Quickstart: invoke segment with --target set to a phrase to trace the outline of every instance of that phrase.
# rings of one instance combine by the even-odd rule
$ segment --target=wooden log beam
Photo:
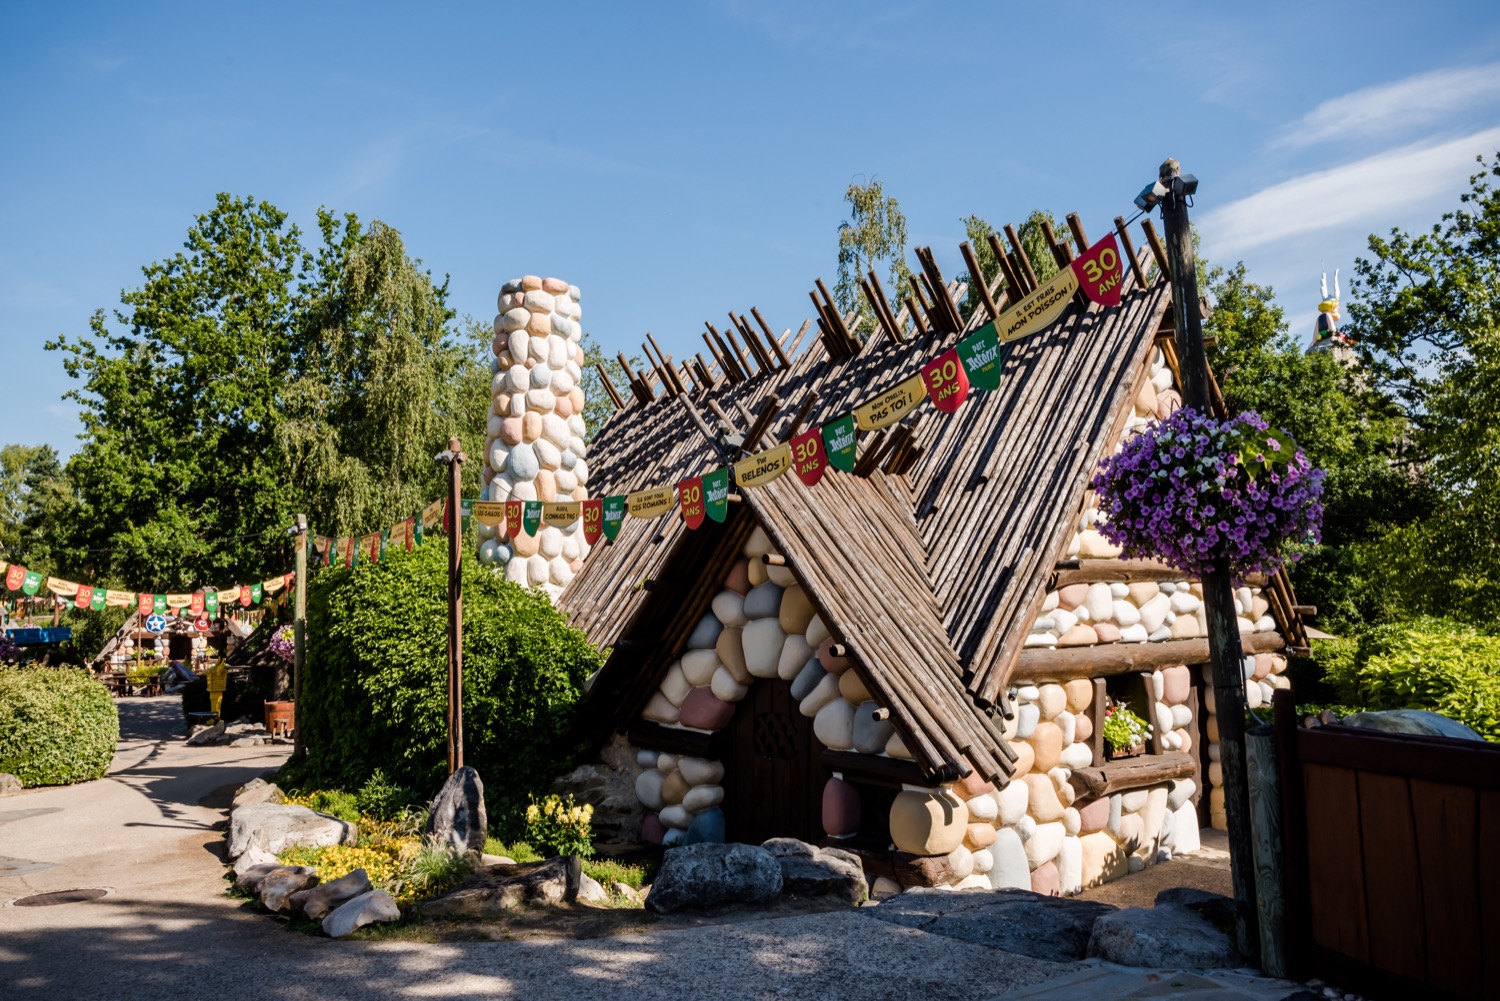
[[[602,362],[596,362],[596,368],[601,379],[601,383],[610,399],[616,410],[621,410],[625,408],[625,403],[622,397],[613,384],[605,367]]]
[[[1091,245],[1084,230],[1078,213],[1074,212],[1066,215],[1066,222],[1077,246],[1079,256],[1085,254]]]
[[[1039,286],[1038,280],[1016,230],[1011,224],[1006,224],[1003,231],[1013,250],[1018,271],[1028,285],[1028,291],[1033,290]]]
[[[1142,221],[1142,226],[1162,278],[1167,281],[1171,281],[1171,270],[1167,258],[1166,249],[1151,220],[1147,218]]]
[[[716,758],[722,753],[724,741],[717,734],[665,726],[647,721],[638,721],[631,724],[625,733],[632,744],[647,749],[667,753],[709,758]]]
[[[1105,762],[1101,765],[1072,770],[1069,780],[1078,794],[1075,803],[1092,801],[1114,793],[1158,784],[1174,779],[1190,777],[1196,773],[1196,762],[1191,754],[1180,751],[1171,751],[1160,754],[1143,755],[1133,758]]]
[[[985,237],[995,255],[1007,287],[1007,297],[1012,304],[1022,298],[1027,291],[1022,281],[1019,277],[1012,261],[997,233],[990,233]]]
[[[747,433],[742,447],[747,454],[753,451],[770,424],[782,402],[781,398],[773,393],[766,398],[761,410]]]
[[[878,298],[878,309],[882,314],[895,341],[899,343],[904,342],[904,336],[899,318],[893,311],[879,278],[874,269],[870,268],[867,273],[869,283]]]
[[[870,755],[847,751],[824,749],[821,753],[821,760],[824,766],[852,781],[898,788],[903,785],[927,785],[930,781],[923,769],[913,760]]]
[[[751,314],[764,332],[766,339],[777,358],[782,368],[790,367],[790,359],[777,338],[757,307],[752,307]]]
[[[1147,288],[1146,278],[1141,268],[1123,216],[1116,216],[1114,220],[1117,234],[1124,249],[1124,254],[1129,262],[1132,272],[1139,287],[1143,289]]]
[[[970,272],[971,278],[970,288],[977,291],[982,305],[991,323],[998,317],[998,309],[989,291],[988,284],[974,251],[969,242],[965,241],[960,246],[961,253]]]
[[[1171,665],[1206,663],[1209,658],[1207,637],[1140,643],[1114,643],[1080,647],[1048,648],[1031,647],[1021,652],[1012,676],[1012,681],[1061,681],[1150,670]],[[1241,647],[1244,655],[1281,650],[1286,641],[1278,633],[1252,633],[1241,637]]]
[[[1181,571],[1154,560],[1098,559],[1074,559],[1057,564],[1055,587],[1060,587],[1074,583],[1152,581],[1178,581],[1190,578]],[[1250,586],[1265,586],[1266,579],[1258,575],[1253,575],[1245,581]]]

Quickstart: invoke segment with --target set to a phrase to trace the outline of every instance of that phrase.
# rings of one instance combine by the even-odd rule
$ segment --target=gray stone
[[[482,854],[487,837],[487,821],[482,782],[477,771],[468,765],[451,774],[430,806],[425,832],[427,841],[449,848],[460,855],[470,851]]]
[[[608,894],[601,884],[585,873],[581,876],[578,895],[578,900],[594,903],[608,902]]]
[[[201,746],[215,743],[225,732],[227,724],[222,720],[212,725],[194,732],[186,741],[187,746]]]
[[[482,867],[457,888],[438,898],[420,906],[423,917],[460,918],[479,918],[496,917],[529,903],[555,904],[577,900],[582,881],[581,862],[577,856],[567,856],[530,864]]]
[[[634,901],[638,899],[638,891],[622,881],[615,881],[610,885],[615,894],[625,899]]]
[[[691,822],[683,838],[683,844],[711,843],[723,843],[726,839],[726,821],[722,809],[716,806],[699,812]]]
[[[254,847],[276,856],[289,847],[322,847],[340,844],[354,845],[357,837],[356,825],[297,805],[266,803],[254,803],[233,810],[230,818],[227,852],[229,858],[237,859],[246,851]]]
[[[262,882],[271,874],[285,869],[302,874],[316,876],[316,868],[307,866],[289,866],[276,861],[274,856],[268,856],[273,861],[256,863],[246,867],[242,871],[236,870],[235,888],[253,894],[258,894]],[[259,853],[259,857],[268,857],[263,853]],[[247,858],[255,853],[247,853]]]
[[[258,867],[276,868],[282,865],[275,855],[257,848],[252,848],[244,853],[233,862],[232,869],[236,878],[236,884],[239,885],[239,880]],[[263,868],[262,872],[269,871]]]
[[[274,913],[290,913],[292,909],[291,897],[296,893],[316,886],[319,881],[316,871],[307,867],[296,866],[278,868],[266,873],[259,879],[256,891],[258,901],[265,910]]]
[[[706,613],[691,633],[686,645],[689,650],[704,650],[713,649],[723,628],[723,624],[711,613]]]
[[[1091,931],[1097,920],[1115,910],[1110,905],[1071,898],[1045,896],[1028,890],[1010,889],[954,893],[933,888],[914,888],[860,911],[890,922],[975,944],[1046,960],[1068,962],[1082,959],[1089,945]]]
[[[796,839],[777,838],[766,841],[761,846],[776,859],[781,868],[784,893],[801,897],[835,896],[843,899],[852,906],[856,906],[868,897],[868,886],[860,858],[856,854],[835,848],[819,848]]]
[[[1441,714],[1425,710],[1401,709],[1395,710],[1355,713],[1340,720],[1343,725],[1386,732],[1445,737],[1470,740],[1484,740],[1482,736],[1466,725]]]
[[[879,754],[883,752],[887,742],[894,731],[893,724],[888,720],[877,720],[874,715],[878,707],[874,701],[866,701],[856,708],[853,724],[853,744],[856,751],[868,754]]]
[[[678,847],[666,852],[646,902],[646,907],[658,913],[668,913],[686,908],[705,908],[728,903],[766,903],[778,896],[783,888],[781,868],[776,858],[763,848],[742,844],[715,844],[703,843]]]
[[[359,868],[339,878],[293,894],[289,900],[293,908],[313,920],[321,920],[338,907],[350,900],[374,889],[364,868]]]
[[[23,787],[20,781],[15,775],[8,773],[0,773],[0,797],[14,795],[19,793]]]
[[[1176,886],[1161,890],[1155,898],[1154,906],[1179,905],[1196,912],[1228,936],[1235,933],[1237,906],[1232,898],[1219,894],[1189,886]]]
[[[285,797],[279,787],[260,778],[256,778],[242,786],[237,790],[232,803],[231,810],[256,803],[269,803],[280,804],[285,802]]]
[[[509,458],[509,471],[513,479],[517,482],[529,482],[535,479],[541,467],[535,449],[531,444],[522,442],[512,447]]]
[[[783,588],[776,584],[767,582],[752,589],[745,597],[743,614],[748,619],[758,619],[778,616]]]
[[[1126,966],[1181,969],[1234,968],[1244,964],[1229,938],[1196,912],[1178,904],[1167,904],[1151,908],[1127,908],[1100,917],[1094,924],[1088,947],[1088,955]]]
[[[571,794],[577,802],[594,806],[591,826],[597,841],[637,843],[640,839],[640,832],[645,810],[635,791],[636,778],[643,770],[636,758],[636,751],[622,734],[616,733],[600,753],[600,760],[579,765],[570,772],[553,782],[550,791],[564,798]]]
[[[809,659],[792,683],[790,692],[792,699],[799,702],[812,692],[824,678],[826,672],[817,657]]]
[[[347,901],[327,915],[322,924],[323,932],[331,938],[340,938],[363,926],[378,922],[393,922],[400,919],[400,910],[385,890],[374,890]]]

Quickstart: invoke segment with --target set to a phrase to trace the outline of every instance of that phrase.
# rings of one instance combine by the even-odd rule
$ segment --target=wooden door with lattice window
[[[822,790],[830,774],[820,759],[821,745],[813,734],[812,720],[802,715],[790,693],[790,683],[775,679],[754,681],[747,696],[738,705],[728,733],[724,802],[727,836],[730,841],[756,844],[773,837],[793,837],[815,844],[823,838],[821,815]]]

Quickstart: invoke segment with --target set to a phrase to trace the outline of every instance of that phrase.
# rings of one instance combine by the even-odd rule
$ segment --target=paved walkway
[[[281,764],[283,748],[189,748],[183,743],[178,700],[172,697],[121,701],[122,742],[109,777],[78,786],[30,790],[0,801],[0,995],[7,999],[152,999],[220,996],[235,999],[391,998],[656,999],[901,999],[931,997],[951,1001],[984,1001],[995,998],[1164,997],[1275,1001],[1287,995],[1287,986],[1225,974],[1214,980],[1092,964],[1048,963],[873,919],[858,912],[833,912],[664,929],[600,939],[425,943],[400,941],[337,942],[291,932],[224,894],[221,824],[228,804],[224,791]],[[98,900],[43,907],[12,907],[13,900],[34,893],[90,887],[110,890]]]

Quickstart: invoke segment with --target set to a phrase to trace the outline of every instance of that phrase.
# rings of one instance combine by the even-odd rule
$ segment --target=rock
[[[478,853],[483,851],[487,836],[487,819],[482,781],[477,771],[472,766],[464,766],[451,774],[430,806],[425,832],[427,842],[445,846],[461,855],[470,851]]]
[[[668,700],[665,696],[658,692],[652,696],[644,708],[642,714],[644,718],[656,722],[668,724],[677,723],[680,718],[680,710]]]
[[[1039,695],[1037,701],[1042,720],[1050,720],[1057,716],[1065,709],[1067,701],[1067,694],[1063,686],[1058,684],[1045,684],[1039,687]]]
[[[716,642],[724,625],[711,613],[706,613],[695,627],[686,644],[688,649],[712,649],[716,647]]]
[[[726,826],[723,811],[717,807],[712,807],[697,815],[688,826],[682,840],[682,844],[723,844],[726,839]]]
[[[0,797],[8,796],[17,794],[23,789],[22,784],[16,776],[10,773],[0,773]]]
[[[737,560],[729,569],[724,580],[724,588],[744,596],[751,590],[748,573],[748,560],[742,558]]]
[[[1079,623],[1058,638],[1057,645],[1061,647],[1069,647],[1093,645],[1099,642],[1099,635],[1093,627],[1084,623]]]
[[[349,900],[327,915],[322,924],[323,933],[332,938],[341,938],[366,925],[379,922],[393,922],[400,919],[400,910],[385,890],[374,890]]]
[[[1032,891],[1045,896],[1059,896],[1061,889],[1061,879],[1058,867],[1055,862],[1048,862],[1031,871],[1030,878]]]
[[[805,635],[808,643],[815,649],[830,637],[830,632],[819,616],[814,615],[808,624]]]
[[[833,651],[834,642],[830,637],[817,647],[817,656],[826,671],[833,674],[841,674],[851,666],[849,657],[837,656]]]
[[[459,887],[440,897],[423,904],[422,912],[425,917],[452,918],[479,918],[496,917],[527,903],[554,904],[576,900],[581,882],[581,862],[576,856],[565,856],[529,864],[488,867],[479,870]]]
[[[1063,746],[1062,730],[1052,721],[1045,721],[1037,724],[1027,742],[1031,745],[1034,753],[1034,770],[1044,772],[1050,770],[1058,764],[1059,756]]]
[[[617,895],[627,900],[634,901],[638,899],[638,894],[636,889],[623,882],[617,880],[611,883],[610,889]]]
[[[773,856],[781,868],[783,893],[801,897],[835,896],[855,907],[867,897],[868,889],[862,863],[857,855],[835,848],[819,848],[791,838],[778,838],[765,841],[761,847]]]
[[[339,878],[293,894],[290,899],[291,906],[311,920],[321,920],[342,904],[373,889],[365,869],[359,868]]]
[[[1040,720],[1040,709],[1034,704],[1023,704],[1016,708],[1017,725],[1015,737],[1019,740],[1025,740],[1030,737]]]
[[[1030,743],[1024,740],[1011,740],[1009,745],[1016,755],[1013,774],[1018,777],[1024,775],[1031,770],[1035,762],[1035,755]]]
[[[1088,628],[1092,628],[1099,643],[1110,643],[1121,642],[1123,631],[1120,626],[1112,622],[1095,622]]]
[[[701,785],[690,788],[681,799],[682,807],[692,813],[697,814],[703,811],[719,805],[724,797],[724,791],[721,785]]]
[[[1237,906],[1232,898],[1219,894],[1189,886],[1173,886],[1159,891],[1154,900],[1154,906],[1173,905],[1182,906],[1197,913],[1211,924],[1227,935],[1233,935],[1237,918]]]
[[[982,822],[980,823],[970,823],[967,827],[964,842],[965,846],[974,851],[986,849],[993,844],[996,837],[996,829],[991,823]],[[974,813],[972,802],[970,807],[971,817]],[[983,871],[988,872],[988,867]]]
[[[267,803],[280,804],[285,802],[285,796],[277,786],[257,777],[237,790],[232,803],[231,810],[255,803]],[[0,795],[3,795],[4,777],[0,775]]]
[[[276,868],[264,874],[258,881],[255,892],[260,906],[271,913],[288,914],[292,911],[291,895],[318,885],[319,879],[315,870],[300,866]]]
[[[807,661],[792,683],[790,690],[791,697],[800,702],[813,692],[826,675],[820,663],[814,658]],[[835,685],[839,686],[840,682],[836,680]]]
[[[862,819],[862,803],[857,787],[837,777],[831,777],[824,785],[821,808],[822,826],[826,834],[834,838],[857,833]]]
[[[744,615],[751,620],[777,617],[782,598],[783,589],[778,585],[768,582],[755,587],[746,595],[744,605]]]
[[[742,640],[742,629],[735,627],[725,627],[715,641],[714,650],[720,662],[733,678],[741,684],[748,684],[751,678],[745,665]]]
[[[857,706],[867,701],[873,701],[873,696],[868,690],[858,671],[850,670],[839,675],[839,688],[841,697]],[[788,645],[801,637],[789,636]],[[785,661],[785,653],[782,660]]]
[[[1057,859],[1061,883],[1061,893],[1066,894],[1075,894],[1082,890],[1082,850],[1080,840],[1077,836],[1066,836]]]
[[[1066,746],[1058,756],[1058,763],[1069,769],[1076,769],[1088,767],[1092,764],[1092,751],[1087,744],[1080,742],[1075,742]]]
[[[989,850],[994,860],[993,867],[988,874],[991,887],[996,889],[1013,888],[1030,890],[1030,867],[1021,837],[1013,827],[997,828],[996,837]]]
[[[912,756],[898,732],[892,734],[886,745],[885,752],[889,757],[904,759],[911,759]]]
[[[745,597],[731,590],[725,590],[714,597],[711,604],[713,614],[726,626],[743,626],[749,621],[744,614]]]
[[[1109,904],[1040,895],[1029,890],[1030,874],[1025,888],[956,895],[933,889],[914,889],[885,900],[866,912],[875,918],[984,947],[1056,962],[1076,962],[1084,956],[1095,921],[1114,910]],[[994,991],[982,991],[979,996],[990,996]]]
[[[1098,530],[1090,528],[1085,530],[1079,534],[1079,549],[1077,555],[1082,558],[1089,559],[1113,559],[1120,555],[1121,549],[1108,541]]]
[[[1088,611],[1090,621],[1105,621],[1111,618],[1114,610],[1113,605],[1114,599],[1108,584],[1100,583],[1096,583],[1088,585],[1087,594],[1083,605]]]
[[[224,735],[227,725],[225,721],[221,720],[216,723],[193,733],[186,741],[186,746],[196,746],[211,745]]]
[[[1161,673],[1163,677],[1163,689],[1162,700],[1173,706],[1184,704],[1187,700],[1191,689],[1191,671],[1185,666],[1179,665],[1162,669]]]
[[[781,680],[790,681],[795,679],[807,661],[814,657],[814,651],[807,643],[804,636],[798,633],[787,634],[777,662],[777,675]],[[857,704],[870,696],[866,695],[862,698],[847,698],[852,703]]]
[[[778,616],[781,627],[788,634],[801,634],[805,632],[815,612],[810,599],[800,585],[793,584],[785,590],[781,597]]]
[[[709,684],[719,666],[717,655],[714,650],[692,650],[684,653],[681,659],[682,674],[689,687],[701,687]]]
[[[301,806],[269,803],[256,803],[241,807],[231,813],[228,837],[227,856],[235,860],[249,849],[256,848],[277,856],[289,847],[323,847],[340,844],[353,845],[358,837],[355,825]]]
[[[1471,728],[1446,716],[1426,710],[1400,709],[1396,710],[1353,713],[1339,721],[1343,725],[1379,731],[1445,737],[1470,740],[1483,740],[1481,736]]]
[[[1074,610],[1084,603],[1088,595],[1089,585],[1080,583],[1066,586],[1058,590],[1058,607],[1065,610]]]
[[[258,893],[262,881],[272,873],[286,868],[299,873],[316,877],[316,867],[300,866],[287,866],[268,853],[253,849],[237,860],[234,871],[236,875],[235,888],[253,895]],[[240,863],[248,859],[255,859],[250,864],[242,866]]]
[[[1023,776],[1021,780],[1028,788],[1028,813],[1039,822],[1048,822],[1060,820],[1064,808],[1052,779],[1044,773],[1032,772]]]
[[[674,848],[666,852],[646,901],[646,907],[657,913],[669,913],[683,909],[701,909],[727,903],[766,903],[776,897],[783,888],[782,870],[778,860],[763,848],[741,844],[719,844],[701,843]]]
[[[1025,843],[1025,849],[1028,861],[1033,869],[1057,857],[1066,834],[1065,828],[1060,820],[1046,823],[1038,823],[1035,831]]]
[[[742,640],[746,669],[752,677],[769,679],[778,677],[780,658],[786,637],[776,618],[758,618],[749,622],[742,630]]]
[[[961,844],[969,819],[966,805],[948,790],[928,792],[902,790],[892,801],[889,816],[890,838],[899,850],[922,856],[945,855]]]
[[[810,718],[815,717],[820,710],[830,702],[840,698],[838,688],[838,676],[825,673],[813,689],[799,704],[799,712]]]
[[[1179,904],[1170,903],[1152,908],[1130,908],[1103,915],[1094,924],[1088,947],[1088,955],[1123,965],[1152,968],[1193,969],[1240,967],[1245,962],[1235,950],[1230,939],[1197,913]]]
[[[1079,834],[1087,834],[1104,829],[1108,823],[1110,810],[1110,801],[1107,797],[1091,801],[1078,809],[1079,823]]]
[[[852,746],[856,751],[867,754],[879,754],[895,731],[890,719],[878,720],[874,717],[878,707],[874,701],[865,701],[859,704],[853,715],[851,736]],[[855,676],[852,671],[840,676],[841,688],[843,679]]]
[[[694,686],[688,680],[680,661],[676,661],[669,666],[659,687],[660,693],[676,706],[680,706]]]
[[[694,786],[719,784],[725,775],[725,766],[719,761],[687,756],[677,759],[677,769],[689,785]]]
[[[996,799],[998,806],[998,820],[1001,825],[1009,827],[1017,824],[1026,813],[1029,800],[1029,786],[1022,778],[1014,778],[996,793]]]
[[[1174,811],[1172,821],[1172,849],[1175,855],[1179,855],[1199,851],[1201,847],[1199,821],[1196,805],[1188,801]]]
[[[1081,848],[1081,883],[1084,888],[1096,886],[1126,874],[1128,870],[1128,854],[1105,830],[1082,835],[1078,840]]]
[[[1120,642],[1128,643],[1145,642],[1152,637],[1143,625],[1137,624],[1122,628],[1120,632]]]
[[[581,875],[578,896],[578,900],[594,903],[606,903],[610,896],[601,884],[585,873]]]
[[[1075,741],[1087,743],[1092,735],[1093,723],[1091,718],[1085,711],[1075,715],[1074,737]]]
[[[692,690],[684,700],[680,709],[680,721],[682,725],[702,730],[717,731],[729,723],[734,713],[734,704],[720,699],[708,687],[700,687]]]

